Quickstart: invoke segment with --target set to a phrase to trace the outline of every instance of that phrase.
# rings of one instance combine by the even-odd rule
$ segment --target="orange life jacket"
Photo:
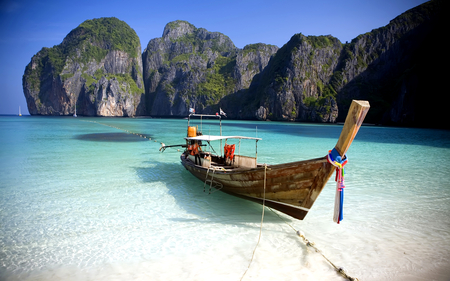
[[[189,150],[191,155],[195,155],[199,153],[198,150],[199,147],[197,143],[196,143],[192,145],[188,145],[188,150]]]
[[[231,162],[234,158],[235,144],[231,145],[226,144],[224,148],[224,150],[225,158],[230,160]]]

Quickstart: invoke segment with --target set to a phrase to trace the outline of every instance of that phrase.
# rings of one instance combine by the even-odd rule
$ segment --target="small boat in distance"
[[[19,105],[19,116],[22,116],[21,111],[21,107]]]
[[[73,115],[73,117],[77,117],[76,110],[76,105],[75,107],[75,111]]]
[[[180,157],[182,165],[191,173],[203,182],[204,192],[208,186],[210,194],[213,188],[238,197],[265,205],[298,219],[302,220],[311,208],[329,179],[336,169],[334,160],[330,162],[330,155],[334,153],[333,158],[347,161],[345,155],[358,131],[370,107],[368,101],[353,101],[350,108],[340,136],[336,145],[332,152],[328,155],[314,159],[273,165],[257,163],[257,143],[262,139],[242,136],[222,136],[221,123],[221,118],[220,114],[210,115],[189,114],[186,143],[181,145],[162,146],[160,152],[169,147],[180,146],[186,148]],[[218,118],[220,123],[220,135],[203,135],[196,127],[190,126],[190,117],[211,118]],[[245,140],[252,140],[256,142],[255,156],[241,155],[241,142]],[[212,142],[220,142],[219,153],[212,147]],[[222,141],[225,143],[222,154]],[[231,145],[226,143],[229,141],[235,143]]]

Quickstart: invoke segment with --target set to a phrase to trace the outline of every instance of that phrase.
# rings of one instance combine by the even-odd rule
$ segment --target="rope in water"
[[[309,247],[313,248],[317,253],[321,254],[324,259],[340,274],[345,278],[351,281],[358,281],[358,279],[349,275],[348,275],[343,267],[339,267],[337,266],[332,262],[316,247],[314,242],[309,241],[305,236],[305,234],[301,231],[297,230],[291,225],[284,220],[278,213],[274,211],[269,207],[268,208],[274,213],[284,222],[291,228],[295,231],[298,236],[302,238],[304,243]]]
[[[260,228],[258,240],[253,251],[252,257],[246,270],[242,276],[240,280],[242,280],[246,274],[250,267],[254,257],[255,253],[256,250],[259,244],[261,236],[263,223],[265,206],[265,200],[266,182],[267,164],[265,164],[264,177],[264,182],[263,201],[262,216],[261,221]]]
[[[152,138],[148,136],[141,134],[137,133],[124,129],[114,126],[102,123],[96,121],[80,120],[78,121],[94,123],[96,124],[105,126],[120,130],[126,132],[126,133],[135,135],[139,137],[149,139],[147,140],[152,140]],[[156,140],[154,140],[154,142],[159,142]]]
[[[271,211],[275,214],[285,223],[292,229],[295,231],[298,236],[302,238],[305,245],[314,249],[317,253],[321,254],[324,259],[340,274],[345,278],[351,281],[358,281],[358,279],[348,275],[343,267],[338,267],[332,262],[316,247],[314,242],[309,241],[305,236],[303,232],[295,229],[292,225],[287,222],[276,212],[272,208],[268,207]],[[250,267],[255,255],[256,250],[259,245],[261,236],[264,217],[265,203],[266,180],[267,168],[267,164],[265,164],[264,179],[263,203],[262,214],[259,235],[257,243],[255,246],[251,259],[247,268],[240,280],[242,281]]]

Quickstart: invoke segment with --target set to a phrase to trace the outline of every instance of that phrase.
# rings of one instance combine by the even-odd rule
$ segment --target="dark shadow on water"
[[[94,133],[90,134],[83,134],[74,136],[75,139],[87,141],[106,142],[135,142],[148,141],[149,136],[127,133]]]
[[[150,168],[144,167],[135,167],[136,172],[143,182],[149,183],[149,189],[152,182],[165,182],[169,194],[175,199],[177,205],[187,212],[201,218],[195,221],[201,223],[219,222],[225,224],[244,224],[248,226],[248,223],[260,223],[262,214],[262,205],[229,195],[225,193],[215,190],[210,194],[208,185],[204,193],[204,183],[191,174],[178,161],[174,163],[167,163],[149,162],[155,166]],[[277,215],[266,208],[264,218],[264,222],[277,223],[284,223]],[[190,218],[188,219],[181,216],[178,218],[172,218],[173,221],[190,221],[194,219]],[[296,220],[282,216],[288,222]]]

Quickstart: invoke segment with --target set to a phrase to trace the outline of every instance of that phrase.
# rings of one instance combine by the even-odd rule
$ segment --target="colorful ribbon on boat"
[[[345,154],[343,159],[338,151],[334,148],[335,149],[329,151],[329,153],[327,157],[327,161],[331,164],[336,167],[336,176],[335,180],[337,183],[335,199],[335,203],[334,216],[333,221],[339,224],[343,219],[343,208],[344,190],[345,186],[344,181],[345,171],[344,167],[347,163],[349,158]]]

